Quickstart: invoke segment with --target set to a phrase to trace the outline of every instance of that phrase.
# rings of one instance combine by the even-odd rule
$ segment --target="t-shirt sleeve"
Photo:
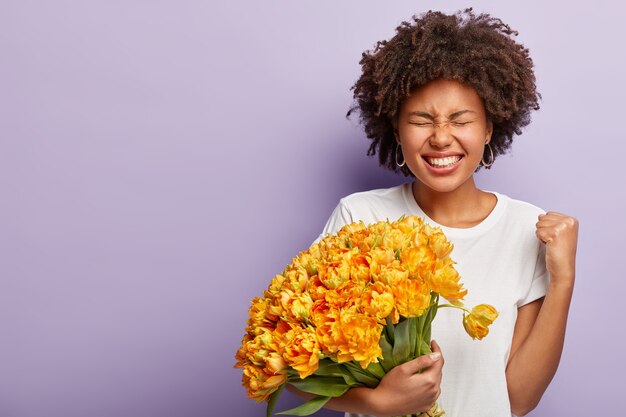
[[[325,236],[329,234],[333,234],[337,232],[345,225],[353,222],[351,213],[342,198],[335,208],[318,238],[313,242],[313,244],[317,243]]]
[[[549,285],[549,273],[547,269],[545,260],[546,252],[545,244],[540,243],[535,266],[533,278],[527,294],[517,304],[518,308],[522,306],[545,296]]]

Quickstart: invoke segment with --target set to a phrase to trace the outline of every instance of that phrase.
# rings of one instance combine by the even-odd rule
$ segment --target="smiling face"
[[[395,132],[396,140],[400,143],[406,164],[417,180],[433,190],[440,192],[450,192],[473,179],[473,175],[483,156],[484,147],[490,140],[493,128],[492,123],[487,121],[486,113],[482,100],[473,88],[453,80],[438,79],[430,82],[414,90],[401,106]]]

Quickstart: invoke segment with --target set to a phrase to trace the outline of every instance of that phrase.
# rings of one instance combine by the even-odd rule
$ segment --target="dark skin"
[[[433,340],[431,344],[432,354],[419,357],[413,360],[397,366],[384,376],[379,385],[375,388],[360,387],[351,389],[340,397],[331,399],[324,408],[340,411],[374,415],[378,417],[390,417],[414,413],[417,410],[422,411],[429,410],[440,394],[440,386],[444,361],[439,345]],[[287,389],[306,400],[311,399],[313,395],[302,392],[288,384]]]
[[[483,155],[483,148],[491,139],[492,125],[488,120],[481,99],[473,88],[455,81],[435,80],[414,91],[401,107],[395,130],[396,138],[401,147],[406,164],[416,178],[413,189],[415,199],[429,217],[438,223],[452,228],[466,228],[474,226],[486,218],[496,205],[495,196],[478,189],[475,185],[473,174]],[[550,277],[550,285],[546,296],[519,308],[506,370],[507,385],[512,412],[521,417],[535,408],[557,370],[563,346],[568,313],[574,284],[578,223],[574,217],[550,211],[539,216],[536,226],[536,236],[546,247],[546,264]],[[435,360],[426,355],[395,368],[384,377],[377,388],[353,388],[341,397],[330,400],[326,407],[335,410],[383,416],[404,415],[429,409],[439,395],[441,378],[444,361],[440,347],[434,341],[431,348],[442,356]],[[443,174],[433,173],[423,155],[432,152],[452,152],[463,156],[454,172]],[[291,387],[292,391],[305,398],[312,397]]]
[[[396,28],[396,34],[388,40],[378,42],[373,51],[365,51],[360,62],[362,74],[353,86],[355,103],[348,114],[357,109],[366,135],[372,141],[367,155],[378,155],[380,164],[394,171],[399,171],[408,176],[414,176],[408,166],[397,167],[395,159],[396,139],[394,122],[398,119],[401,104],[414,89],[438,78],[453,79],[473,87],[478,93],[493,124],[493,132],[490,142],[494,157],[506,153],[512,144],[514,136],[521,134],[521,129],[530,123],[530,112],[539,109],[539,94],[536,90],[533,63],[528,50],[515,41],[516,32],[499,19],[486,14],[475,14],[471,8],[449,15],[433,10],[404,22]],[[485,152],[485,157],[490,159],[490,152]]]
[[[416,201],[433,220],[445,226],[463,228],[474,226],[487,217],[495,205],[493,196],[480,190],[474,184],[473,173],[483,154],[483,146],[491,140],[492,126],[488,120],[482,101],[474,89],[455,81],[441,79],[433,81],[414,91],[402,105],[395,135],[402,148],[406,163],[416,178],[413,189]],[[557,370],[563,347],[568,312],[574,284],[578,226],[578,220],[562,213],[550,212],[539,216],[536,228],[536,236],[546,247],[546,265],[551,278],[547,296],[519,308],[506,373],[509,396],[513,413],[522,416],[535,408]],[[464,155],[453,173],[442,175],[430,172],[423,155],[430,152],[452,152]],[[455,117],[448,116],[462,113]]]

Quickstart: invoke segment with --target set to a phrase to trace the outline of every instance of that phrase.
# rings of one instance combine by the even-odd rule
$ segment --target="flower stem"
[[[468,313],[469,315],[471,312],[471,311],[464,307],[460,306],[458,306],[450,304],[441,304],[437,307],[447,307],[456,308],[464,311]]]

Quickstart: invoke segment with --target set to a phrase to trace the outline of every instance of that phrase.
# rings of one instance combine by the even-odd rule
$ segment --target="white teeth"
[[[445,167],[453,165],[461,159],[461,156],[451,156],[453,157],[439,158],[432,158],[428,157],[427,160],[431,165],[438,167]]]

